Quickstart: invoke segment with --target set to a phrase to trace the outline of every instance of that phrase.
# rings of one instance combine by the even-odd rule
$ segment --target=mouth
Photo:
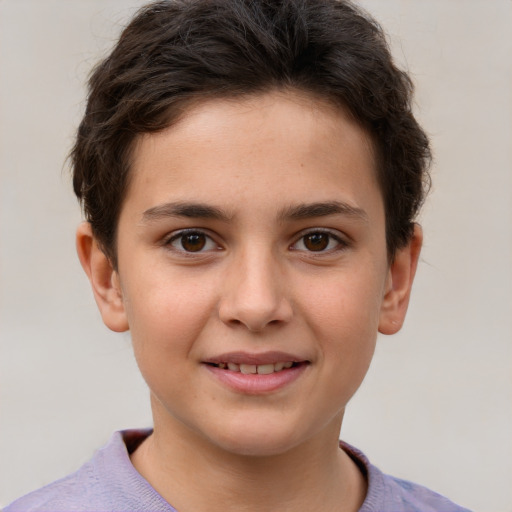
[[[242,352],[235,352],[227,353],[202,361],[203,365],[221,382],[237,392],[248,394],[263,394],[276,391],[285,387],[301,377],[312,362],[294,354],[273,351],[258,354]]]
[[[246,375],[251,374],[267,375],[280,372],[301,365],[307,364],[307,361],[296,362],[294,361],[279,361],[281,362],[262,364],[251,364],[243,363],[239,364],[231,362],[211,363],[206,363],[209,365],[224,370],[228,370],[234,372],[239,372]]]

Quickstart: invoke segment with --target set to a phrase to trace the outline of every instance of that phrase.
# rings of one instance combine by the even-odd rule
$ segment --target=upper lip
[[[303,362],[307,362],[307,359],[294,354],[277,351],[270,351],[262,353],[252,353],[240,351],[235,352],[231,352],[218,355],[203,360],[203,363],[210,364],[232,363],[237,364],[250,364],[255,365],[274,364],[280,362],[293,362],[298,363]]]

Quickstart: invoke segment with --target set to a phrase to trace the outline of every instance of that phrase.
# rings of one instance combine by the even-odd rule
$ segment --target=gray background
[[[491,512],[512,511],[512,228],[512,4],[511,0],[365,0],[362,4],[380,20],[388,32],[397,59],[410,70],[417,84],[417,113],[432,138],[435,151],[434,187],[421,219],[427,237],[407,323],[400,335],[380,339],[370,374],[348,409],[341,437],[364,450],[384,471],[422,483],[473,509]],[[84,105],[83,84],[92,65],[113,42],[123,23],[141,2],[130,0],[0,0],[0,505],[75,469],[117,429],[151,424],[147,392],[132,358],[129,336],[109,333],[103,325],[74,252],[74,230],[81,216],[72,194],[65,158]]]

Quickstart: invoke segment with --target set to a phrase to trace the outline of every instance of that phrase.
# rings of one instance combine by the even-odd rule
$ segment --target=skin
[[[178,123],[160,133],[140,136],[135,148],[131,181],[120,215],[117,240],[118,267],[116,271],[99,248],[87,223],[78,228],[77,246],[80,259],[89,278],[105,324],[114,331],[131,331],[136,360],[150,389],[155,431],[132,455],[133,464],[161,495],[180,511],[290,510],[357,511],[365,497],[366,481],[353,462],[337,445],[345,406],[361,383],[372,359],[378,330],[389,335],[399,330],[404,319],[421,244],[421,230],[417,227],[409,245],[397,251],[391,265],[387,258],[383,199],[376,180],[372,147],[366,132],[343,111],[296,91],[276,92],[239,99],[208,100],[192,107]],[[205,361],[227,353],[260,354],[278,350],[304,362],[297,378],[273,391],[255,392],[235,390],[220,380]],[[184,236],[184,228],[195,232]]]

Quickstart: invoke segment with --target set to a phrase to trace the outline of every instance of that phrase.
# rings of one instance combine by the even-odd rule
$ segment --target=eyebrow
[[[321,217],[340,214],[346,216],[351,217],[368,223],[368,215],[363,209],[352,206],[344,202],[336,201],[326,202],[306,203],[292,206],[281,212],[280,217],[283,220],[289,219],[294,220],[301,220],[318,217]]]
[[[143,213],[142,220],[145,222],[149,222],[171,217],[179,217],[194,218],[209,219],[225,221],[229,221],[231,216],[219,208],[201,203],[175,202],[170,202],[150,208]]]
[[[233,217],[221,209],[217,207],[201,203],[175,202],[170,202],[150,208],[144,212],[142,218],[143,222],[150,222],[172,217],[180,217],[200,219],[209,219],[229,222]],[[302,220],[311,218],[322,217],[333,215],[342,215],[368,222],[368,215],[364,210],[339,201],[331,201],[327,202],[304,203],[288,207],[281,211],[278,217],[281,221],[288,220]]]

